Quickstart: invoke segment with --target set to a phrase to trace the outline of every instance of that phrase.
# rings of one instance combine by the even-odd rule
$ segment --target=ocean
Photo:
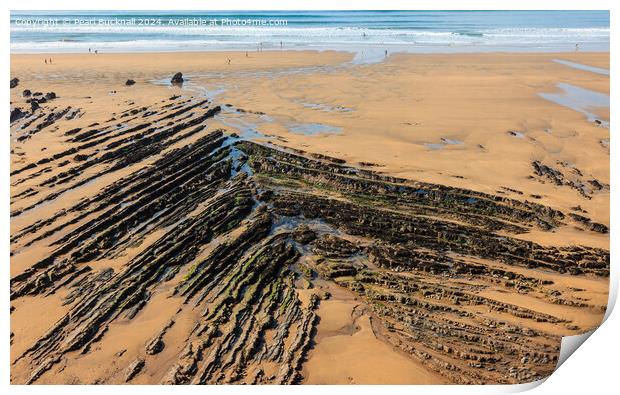
[[[495,51],[574,51],[577,43],[582,51],[609,51],[610,16],[608,11],[264,11],[243,12],[169,11],[15,11],[11,13],[10,32],[11,53],[87,52],[87,49],[111,52],[157,51],[288,50],[348,50],[369,57],[378,56],[386,50],[393,52],[472,52]]]

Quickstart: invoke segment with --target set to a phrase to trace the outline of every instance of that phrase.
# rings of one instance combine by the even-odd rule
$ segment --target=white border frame
[[[201,395],[206,392],[218,394],[266,393],[273,394],[310,394],[319,391],[329,394],[375,394],[379,391],[389,391],[390,395],[403,394],[480,394],[513,393],[535,388],[534,394],[578,393],[582,395],[611,393],[618,390],[618,356],[620,352],[620,313],[612,311],[617,296],[618,276],[617,250],[613,246],[618,245],[618,200],[616,190],[618,182],[618,150],[616,144],[611,144],[610,213],[611,217],[610,236],[612,271],[610,279],[610,301],[605,321],[579,349],[541,386],[541,382],[508,386],[308,386],[208,386],[183,386],[173,387],[174,391]],[[192,0],[177,0],[173,2],[162,0],[106,0],[57,0],[53,2],[41,0],[6,0],[1,2],[0,9],[3,22],[1,31],[3,60],[0,64],[3,74],[7,80],[10,74],[9,29],[10,10],[155,10],[159,9],[196,10],[371,10],[387,9],[432,10],[438,9],[457,10],[610,10],[611,18],[610,54],[611,58],[611,74],[615,76],[618,71],[617,57],[618,53],[617,29],[619,24],[620,1],[604,0],[523,0],[519,1],[479,0],[373,0],[360,0],[338,4],[332,0],[315,0],[304,3],[288,3],[272,0],[264,0],[259,3],[248,0],[230,0],[215,3]],[[10,147],[8,135],[9,128],[4,126],[4,141],[0,146],[0,176],[6,188],[0,196],[1,205],[5,208],[0,234],[3,240],[1,254],[7,258],[0,263],[0,276],[4,281],[0,293],[4,308],[0,317],[0,382],[1,388],[12,394],[36,394],[40,393],[63,394],[108,394],[112,391],[142,394],[165,394],[173,388],[162,386],[70,386],[66,385],[50,386],[9,386],[10,347],[8,339],[10,331],[9,296],[9,243],[10,233],[9,198]],[[3,89],[2,94],[5,110],[1,113],[2,125],[9,125],[8,113],[10,94],[8,89]],[[615,103],[618,90],[618,78],[611,80],[611,102]],[[618,114],[617,105],[611,105],[611,118],[615,121]]]

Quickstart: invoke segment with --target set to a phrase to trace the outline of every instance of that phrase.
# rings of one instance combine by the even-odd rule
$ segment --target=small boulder
[[[129,365],[125,372],[125,382],[129,382],[131,380],[138,374],[141,372],[145,365],[145,360],[141,358],[138,358],[133,362]]]
[[[165,344],[161,336],[157,336],[148,343],[146,347],[146,353],[150,355],[158,354],[159,353],[165,348]]]
[[[29,97],[33,94],[32,93],[29,89],[25,89],[22,94],[24,98],[25,97]]]
[[[45,94],[44,98],[47,100],[52,100],[57,98],[55,92],[49,92]]]
[[[18,78],[14,78],[10,80],[10,89],[12,89],[18,86],[19,82],[19,80]]]
[[[125,84],[127,86],[131,86],[135,84],[136,82],[134,80],[130,79],[128,79]]]
[[[40,108],[39,103],[37,101],[33,101],[31,102],[30,103],[31,107],[31,111],[33,111],[33,112]]]
[[[171,82],[173,84],[182,84],[184,81],[183,76],[181,72],[178,72],[172,77]]]
[[[306,224],[302,224],[296,228],[292,233],[292,238],[296,241],[302,244],[307,244],[312,241],[317,237],[316,233],[312,230]]]
[[[20,109],[22,108],[16,107],[10,111],[10,121],[11,123],[25,116],[27,114]]]
[[[84,161],[88,160],[89,156],[84,154],[77,154],[74,158],[75,161]]]

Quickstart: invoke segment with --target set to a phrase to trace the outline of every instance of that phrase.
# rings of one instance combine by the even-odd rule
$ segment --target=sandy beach
[[[351,53],[332,51],[33,54],[11,54],[11,77],[20,79],[11,92],[11,109],[20,108],[11,123],[11,383],[63,384],[254,383],[363,384],[523,383],[548,376],[556,365],[561,336],[584,333],[601,323],[607,302],[610,244],[609,75],[569,66],[564,61],[609,71],[609,52],[544,53],[388,54],[381,63],[357,64]],[[169,83],[176,72],[183,73],[183,84]]]

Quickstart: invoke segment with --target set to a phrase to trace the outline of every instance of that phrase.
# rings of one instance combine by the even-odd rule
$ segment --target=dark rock
[[[32,112],[33,111],[35,111],[40,108],[39,103],[36,101],[31,101],[33,102],[30,102]]]
[[[316,241],[314,247],[314,251],[326,257],[339,258],[349,257],[355,254],[358,250],[357,246],[351,242],[347,240],[330,234],[326,234]]]
[[[182,84],[184,81],[183,76],[181,72],[178,72],[172,77],[171,82],[173,84]]]
[[[320,270],[323,276],[332,279],[340,277],[354,277],[357,273],[357,268],[350,264],[343,262],[329,262],[321,265]]]
[[[10,121],[11,123],[19,119],[20,119],[26,115],[27,114],[20,109],[22,108],[16,107],[10,112]]]
[[[165,345],[162,338],[159,336],[152,339],[152,340],[146,347],[146,353],[150,355],[154,355],[159,353],[164,349]]]
[[[343,159],[331,157],[326,155],[315,153],[311,154],[311,156],[317,159],[325,160],[338,164],[343,164],[347,162]]]
[[[601,190],[605,188],[605,185],[599,182],[598,180],[594,179],[592,180],[588,180],[588,184],[589,182],[595,190]]]
[[[19,82],[19,80],[18,78],[14,78],[10,80],[10,88],[12,89],[18,86]]]
[[[30,97],[32,93],[29,89],[25,89],[22,94],[24,98],[25,97]]]
[[[581,223],[587,227],[592,231],[605,234],[609,232],[609,228],[603,224],[593,222],[588,218],[584,216],[577,214],[573,213],[569,213],[569,216],[574,220]]]
[[[45,94],[44,98],[47,100],[52,100],[57,98],[57,94],[56,96],[55,92],[49,92]]]
[[[317,237],[316,233],[312,230],[306,225],[302,224],[295,229],[292,233],[292,238],[299,243],[306,244],[312,241]]]
[[[85,161],[90,157],[87,155],[83,154],[79,154],[74,157],[75,162],[76,161]]]
[[[125,84],[127,86],[131,86],[135,84],[136,82],[134,80],[130,79],[128,79]]]
[[[133,362],[129,365],[125,373],[125,382],[128,382],[132,380],[135,376],[141,372],[145,365],[145,360],[141,358],[138,358]]]

